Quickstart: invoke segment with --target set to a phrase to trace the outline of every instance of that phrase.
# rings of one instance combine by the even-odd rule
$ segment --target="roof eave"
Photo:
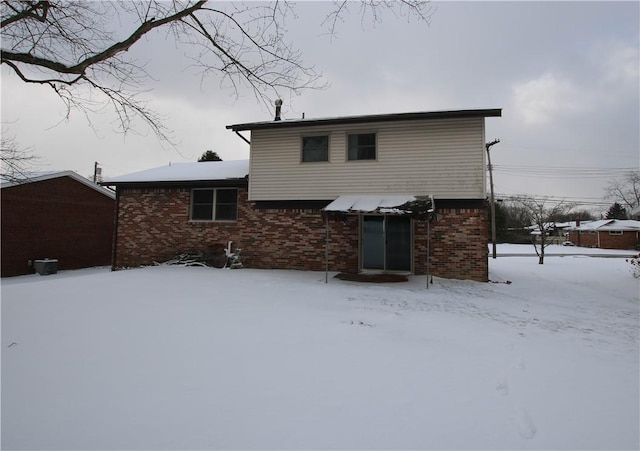
[[[190,186],[245,186],[248,182],[247,177],[243,177],[241,178],[215,179],[183,180],[168,180],[146,181],[105,181],[100,184],[104,186],[127,187],[135,188],[152,187],[164,186],[167,187]]]
[[[335,125],[384,122],[409,121],[419,120],[479,117],[501,117],[502,109],[473,109],[471,110],[460,110],[387,114],[343,117],[311,119],[287,120],[249,123],[229,125],[226,128],[236,132],[241,131],[265,129],[273,129],[323,125]]]

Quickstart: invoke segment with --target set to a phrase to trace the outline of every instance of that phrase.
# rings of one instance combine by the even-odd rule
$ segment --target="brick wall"
[[[637,231],[626,231],[621,235],[610,235],[608,231],[600,231],[592,233],[587,231],[580,233],[577,231],[571,231],[568,239],[578,246],[594,248],[599,247],[603,249],[610,249],[633,250],[637,249],[640,243]]]
[[[609,249],[634,250],[637,249],[638,243],[638,232],[632,231],[624,231],[622,235],[610,235],[608,231],[599,231],[600,244],[600,248]]]
[[[224,264],[224,249],[229,240],[233,241],[233,248],[242,247],[242,262],[246,267],[272,269],[325,270],[325,221],[319,209],[291,208],[259,208],[247,199],[247,190],[243,186],[239,191],[237,221],[228,223],[220,222],[199,222],[189,221],[190,188],[142,189],[121,189],[115,267],[128,267],[165,261],[187,250],[194,250],[219,256],[218,265]],[[437,276],[487,281],[488,277],[487,222],[487,208],[437,210],[440,219],[432,225],[432,264],[430,272]],[[358,272],[358,216],[346,216],[342,218],[329,220],[329,267],[331,271]],[[423,274],[426,249],[426,223],[415,222],[414,270],[416,274]]]
[[[1,224],[2,245],[1,250],[1,276],[10,276],[34,273],[33,260],[48,258],[58,259],[58,269],[71,269],[110,264],[111,258],[115,203],[113,199],[69,177],[60,177],[47,180],[9,187],[2,189],[1,200],[2,219]]]
[[[447,278],[469,279],[481,281],[488,281],[488,209],[484,206],[479,206],[475,208],[454,208],[436,209],[437,220],[429,225],[431,235],[430,252],[431,257],[429,272],[436,276]],[[427,243],[426,236],[427,224],[422,222],[416,222],[416,232],[414,237],[415,249],[414,258],[416,274],[424,274],[426,265],[426,251]]]

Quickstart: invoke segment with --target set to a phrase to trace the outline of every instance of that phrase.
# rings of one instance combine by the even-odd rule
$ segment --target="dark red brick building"
[[[577,246],[595,248],[629,250],[640,250],[640,221],[632,220],[621,220],[610,219],[584,222],[569,229],[569,240]]]
[[[58,260],[58,269],[75,269],[109,264],[111,259],[114,224],[115,196],[113,192],[95,184],[71,171],[65,171],[34,177],[22,183],[2,183],[1,191],[1,277],[34,273],[34,261],[47,258]]]

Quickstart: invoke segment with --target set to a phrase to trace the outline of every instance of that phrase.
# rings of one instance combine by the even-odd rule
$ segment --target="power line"
[[[507,175],[515,175],[523,177],[548,178],[554,178],[571,179],[582,178],[586,179],[593,178],[609,178],[622,177],[630,172],[637,171],[639,168],[625,167],[608,168],[584,167],[548,166],[503,165],[493,165],[493,169],[497,172]]]

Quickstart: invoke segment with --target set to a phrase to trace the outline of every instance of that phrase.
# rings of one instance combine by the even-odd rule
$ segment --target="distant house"
[[[640,205],[638,205],[630,211],[630,215],[632,219],[640,220]]]
[[[632,220],[626,220],[607,219],[598,221],[578,222],[575,226],[568,228],[569,236],[569,240],[578,246],[586,247],[610,249],[627,249],[632,250],[639,249],[640,241],[640,221]]]
[[[65,171],[35,176],[23,182],[7,182],[1,184],[1,273],[3,277],[34,273],[34,260],[47,259],[58,259],[58,269],[72,269],[110,264],[114,221],[115,196],[112,191],[97,185],[71,171]]]
[[[311,119],[279,120],[231,125],[226,127],[235,133],[250,132],[250,160],[176,164],[104,180],[103,184],[116,187],[118,217],[115,243],[114,268],[164,261],[186,250],[220,253],[229,240],[242,249],[242,262],[247,267],[350,272],[395,272],[423,274],[427,271],[441,277],[488,281],[488,215],[486,198],[485,117],[500,117],[500,109],[408,113]],[[430,257],[427,269],[427,251]]]

